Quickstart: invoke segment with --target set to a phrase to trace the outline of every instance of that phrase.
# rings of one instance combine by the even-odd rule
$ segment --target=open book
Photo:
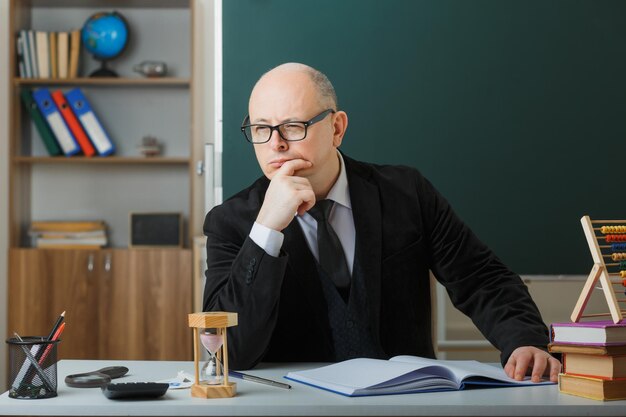
[[[284,377],[288,379],[347,396],[362,396],[457,390],[461,390],[471,385],[488,386],[523,386],[545,384],[554,384],[548,381],[533,384],[529,377],[522,381],[517,381],[506,376],[502,368],[474,361],[435,360],[413,356],[397,356],[387,360],[361,358],[349,360],[322,367],[309,370],[290,372]]]

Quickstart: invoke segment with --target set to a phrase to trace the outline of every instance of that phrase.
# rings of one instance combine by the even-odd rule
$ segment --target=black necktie
[[[319,259],[319,263],[324,272],[331,278],[336,287],[340,290],[349,290],[350,284],[350,275],[343,249],[340,240],[328,220],[329,215],[334,203],[332,200],[322,200],[316,202],[315,206],[307,212],[314,217],[317,222],[317,238]]]

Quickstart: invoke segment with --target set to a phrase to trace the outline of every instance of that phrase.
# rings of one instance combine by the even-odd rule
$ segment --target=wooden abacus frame
[[[626,224],[626,220],[598,220],[592,221],[588,215],[581,218],[581,223],[594,261],[594,265],[587,279],[571,316],[571,320],[576,323],[582,318],[605,316],[610,315],[614,323],[618,323],[623,319],[623,315],[626,311],[620,308],[619,302],[626,302],[626,299],[618,300],[613,289],[613,284],[610,279],[610,275],[607,269],[607,265],[604,260],[605,256],[609,256],[602,253],[593,225],[596,224]],[[603,313],[583,315],[583,312],[598,281],[599,281],[609,308],[609,313]]]

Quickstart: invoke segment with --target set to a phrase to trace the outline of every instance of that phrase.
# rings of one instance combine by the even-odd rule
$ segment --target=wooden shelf
[[[107,8],[180,8],[189,7],[189,1],[173,0],[106,0]],[[101,0],[56,0],[52,1],[48,0],[30,0],[31,7],[53,7],[57,8],[72,7],[84,7],[88,8],[97,7],[102,7],[103,1]]]
[[[127,78],[109,77],[95,78],[81,77],[72,79],[55,79],[51,78],[45,79],[14,78],[14,82],[15,86],[41,86],[50,85],[61,86],[65,85],[72,86],[150,86],[190,87],[190,78],[184,78],[165,77],[159,78]]]
[[[18,156],[12,158],[13,163],[26,164],[125,164],[164,165],[186,165],[190,162],[188,158],[180,157],[121,157],[117,156],[111,157],[83,157],[79,156],[65,157],[55,157],[39,156],[35,157],[29,156]]]

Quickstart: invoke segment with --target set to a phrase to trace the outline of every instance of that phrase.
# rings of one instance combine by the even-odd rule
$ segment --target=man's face
[[[257,83],[250,97],[249,108],[250,123],[274,125],[290,121],[307,121],[327,109],[320,102],[315,89],[308,75],[302,72],[282,70],[268,73]],[[309,177],[323,174],[324,169],[332,158],[337,158],[336,149],[342,140],[335,138],[332,113],[322,120],[308,127],[306,137],[303,141],[289,142],[282,139],[277,130],[273,131],[270,140],[266,143],[253,145],[259,165],[267,178],[271,179],[284,162],[293,159],[302,159],[312,163],[311,167],[297,172],[296,176]]]

